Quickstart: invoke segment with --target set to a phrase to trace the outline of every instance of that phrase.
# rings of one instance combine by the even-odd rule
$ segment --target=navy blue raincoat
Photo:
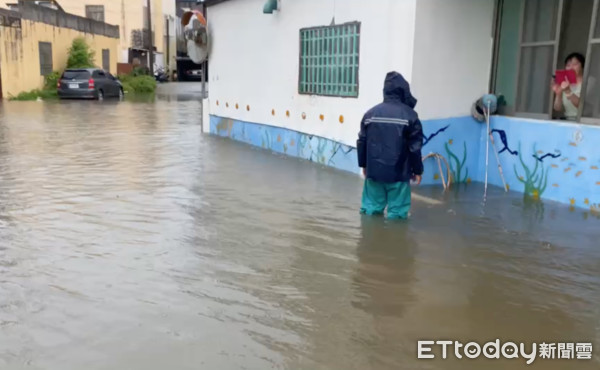
[[[423,171],[421,152],[423,144],[423,137],[422,126],[417,114],[414,110],[417,100],[412,96],[408,82],[398,72],[389,72],[386,77],[384,87],[384,101],[367,112],[362,119],[357,148],[359,167],[366,168],[366,177],[374,181],[384,183],[409,182],[413,175],[421,175]]]

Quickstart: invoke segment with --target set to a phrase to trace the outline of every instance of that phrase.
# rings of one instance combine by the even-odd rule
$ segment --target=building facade
[[[593,148],[600,137],[599,116],[595,107],[600,101],[588,83],[577,121],[562,121],[552,109],[550,85],[553,72],[564,67],[562,59],[571,51],[580,51],[588,57],[584,81],[600,79],[600,31],[599,0],[382,0],[368,4],[359,0],[279,0],[275,11],[264,12],[272,2],[264,0],[208,0],[208,19],[211,32],[209,119],[207,128],[213,133],[345,170],[358,173],[355,146],[361,118],[365,111],[382,100],[383,79],[388,71],[394,70],[403,74],[411,84],[426,137],[422,154],[439,153],[448,160],[455,183],[484,182],[487,173],[490,184],[504,186],[497,166],[493,145],[488,148],[489,165],[486,172],[486,126],[471,116],[472,103],[490,91],[500,96],[499,112],[491,120],[492,135],[508,187],[536,199],[543,198],[566,203],[587,213],[600,212],[600,153]],[[424,182],[430,184],[441,183],[437,163],[426,160]]]
[[[176,17],[175,0],[53,0],[64,12],[120,26],[120,40],[118,56],[118,63],[132,63],[134,58],[139,58],[143,65],[147,65],[149,59],[150,41],[150,34],[148,30],[148,24],[147,9],[148,1],[152,1],[151,5],[152,41],[155,53],[155,62],[158,66],[174,68],[175,52],[173,48],[176,41],[174,37]],[[15,0],[0,0],[0,6],[8,7],[15,3]],[[34,3],[37,0],[25,0]]]
[[[96,63],[112,73],[116,73],[119,41],[119,28],[115,26],[29,3],[20,5],[18,12],[0,9],[0,43],[3,47],[0,60],[1,97],[6,98],[17,95],[22,92],[43,88],[45,76],[55,71],[63,70],[67,65],[68,51],[74,38],[84,37],[96,55]]]

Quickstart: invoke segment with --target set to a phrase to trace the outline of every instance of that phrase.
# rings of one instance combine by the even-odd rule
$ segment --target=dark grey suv
[[[121,100],[124,95],[123,88],[119,80],[104,70],[95,68],[85,68],[83,69],[69,69],[65,70],[57,85],[58,96],[62,99],[69,98],[82,98],[103,100],[106,97],[117,97]]]

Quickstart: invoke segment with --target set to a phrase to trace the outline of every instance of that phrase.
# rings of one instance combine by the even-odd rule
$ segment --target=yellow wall
[[[104,5],[106,23],[119,26],[121,35],[119,49],[119,60],[121,55],[131,47],[132,40],[131,33],[134,30],[138,30],[143,29],[145,16],[144,7],[146,0],[57,0],[65,12],[84,17],[86,16],[85,9],[87,5]],[[163,10],[163,1],[176,1],[174,0],[152,0],[152,16],[153,28],[155,35],[155,46],[160,54],[165,52],[164,39],[164,30],[165,24]],[[0,6],[7,8],[5,3],[13,3],[18,0],[0,0]],[[126,62],[121,59],[120,62]]]
[[[78,37],[85,37],[89,45],[95,52],[95,65],[102,67],[102,49],[110,49],[110,73],[116,73],[119,39],[97,35],[87,34],[71,29],[61,28],[46,24],[23,19],[21,23],[21,28],[0,27],[0,67],[2,82],[2,89],[4,98],[26,91],[43,87],[44,77],[40,75],[39,46],[38,42],[52,42],[53,70],[65,70],[68,54],[68,50],[73,40]]]

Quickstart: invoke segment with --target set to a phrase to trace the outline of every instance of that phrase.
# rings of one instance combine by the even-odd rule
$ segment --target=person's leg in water
[[[372,215],[382,215],[384,211],[387,204],[387,198],[386,185],[369,179],[366,179],[364,183],[362,198],[362,205],[360,211],[361,214]]]
[[[388,206],[387,217],[389,219],[407,219],[411,206],[411,188],[409,182],[399,182],[391,184],[387,184],[386,189]]]

